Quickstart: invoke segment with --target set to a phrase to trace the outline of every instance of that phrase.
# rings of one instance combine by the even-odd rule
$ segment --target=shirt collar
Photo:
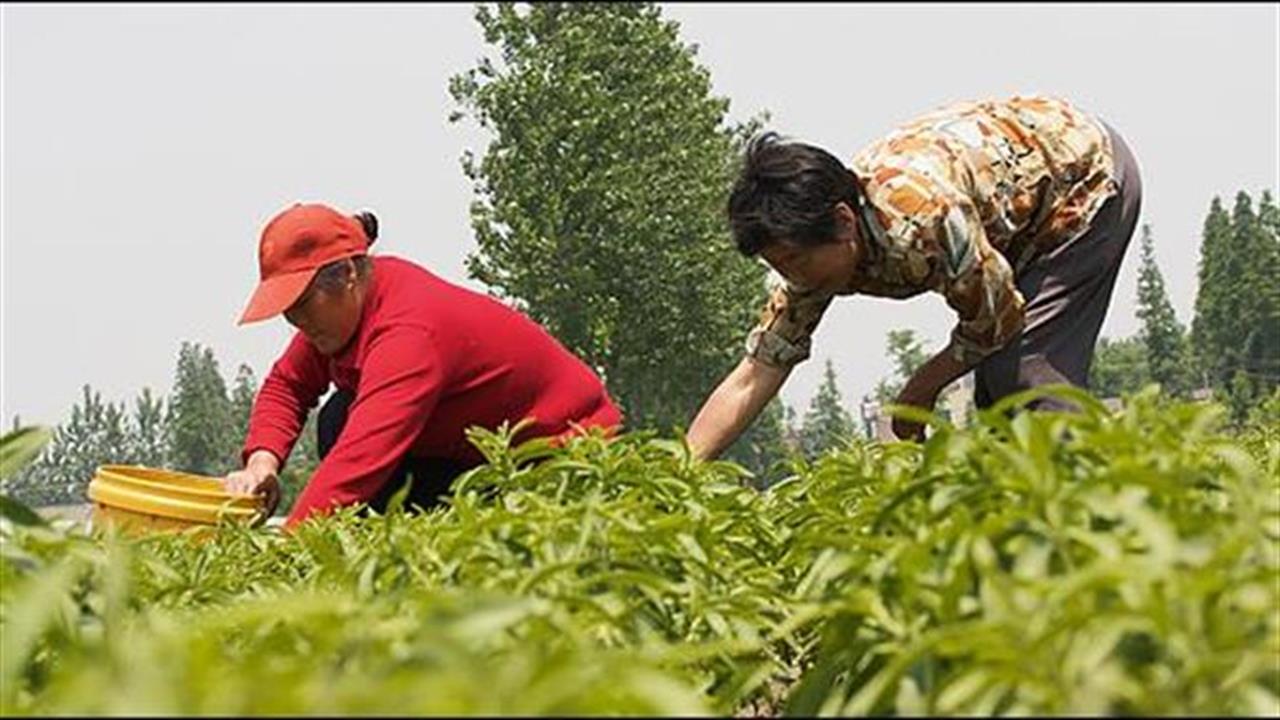
[[[873,263],[879,262],[885,254],[885,232],[866,197],[865,184],[857,174],[853,173],[857,187],[855,195],[856,206],[855,211],[859,224],[861,238],[863,242],[863,251],[859,269]]]

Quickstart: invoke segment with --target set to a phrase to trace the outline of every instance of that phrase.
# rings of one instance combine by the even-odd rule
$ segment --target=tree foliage
[[[50,440],[33,463],[4,481],[3,491],[26,503],[36,506],[85,503],[87,487],[98,467],[105,464],[128,464],[171,468],[215,476],[239,466],[239,452],[256,392],[256,383],[251,367],[240,365],[232,394],[228,397],[212,350],[195,343],[182,343],[175,370],[172,402],[144,387],[134,400],[131,413],[126,403],[104,402],[101,393],[83,385],[81,399],[70,411],[68,419],[50,430]],[[313,411],[294,450],[286,482],[299,486],[316,466],[315,415]],[[298,488],[291,486],[278,512],[286,512]]]
[[[173,469],[204,475],[220,475],[238,466],[239,443],[244,437],[237,437],[235,412],[212,350],[197,343],[183,342],[179,353],[167,420],[171,439],[170,460]]]
[[[258,389],[257,382],[251,367],[242,363],[238,368],[230,398],[235,425],[234,437],[238,439],[244,438],[248,430],[251,413]]]
[[[50,430],[48,443],[32,463],[5,481],[3,492],[34,506],[84,503],[87,486],[100,465],[110,463],[161,466],[167,461],[167,433],[162,400],[155,398],[146,387],[135,400],[134,411],[130,416],[124,403],[104,402],[99,392],[84,384],[80,401],[72,407],[68,420]]]
[[[889,330],[886,337],[886,352],[893,362],[894,372],[893,377],[882,379],[877,385],[874,392],[875,397],[880,403],[894,402],[908,380],[928,359],[928,355],[924,349],[923,339],[910,329]]]
[[[855,436],[857,426],[851,414],[844,404],[837,384],[835,370],[831,360],[827,358],[822,382],[812,399],[804,418],[801,433],[801,447],[806,458],[815,459],[830,450],[847,446]]]
[[[1154,246],[1150,225],[1144,224],[1141,231],[1141,265],[1139,269],[1136,313],[1141,325],[1138,338],[1144,347],[1146,357],[1145,372],[1150,380],[1159,383],[1171,394],[1184,395],[1191,389],[1193,378],[1185,332],[1166,293],[1163,278],[1155,259]]]
[[[470,116],[492,135],[482,158],[466,153],[462,164],[478,195],[470,210],[478,249],[467,258],[469,273],[526,312],[602,375],[632,428],[666,429],[687,423],[705,396],[742,355],[742,343],[765,296],[763,268],[739,255],[729,242],[724,208],[744,139],[759,123],[728,124],[729,100],[712,95],[710,75],[695,59],[696,49],[680,41],[677,23],[663,19],[658,6],[648,3],[544,3],[518,9],[510,4],[477,7],[476,17],[487,41],[499,54],[452,78],[450,90],[460,107],[453,119]]]
[[[1101,337],[1096,347],[1090,368],[1089,379],[1090,390],[1099,398],[1117,398],[1126,393],[1136,392],[1149,382],[1148,357],[1146,348],[1138,337],[1115,339]]]
[[[1265,397],[1280,384],[1280,238],[1276,207],[1270,192],[1263,192],[1257,212],[1249,195],[1241,190],[1229,216],[1218,197],[1213,198],[1204,229],[1198,277],[1198,288],[1191,336],[1198,362],[1210,386],[1233,405],[1243,407],[1253,398]]]

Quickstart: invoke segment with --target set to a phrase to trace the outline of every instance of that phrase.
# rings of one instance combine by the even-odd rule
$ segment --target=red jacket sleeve
[[[257,449],[265,449],[276,455],[282,468],[300,433],[308,413],[329,386],[330,378],[326,361],[301,333],[296,333],[281,357],[274,363],[255,400],[241,457],[242,465]]]
[[[421,433],[442,392],[443,376],[439,353],[428,330],[416,327],[400,326],[384,330],[370,341],[357,389],[341,434],[297,500],[286,522],[288,528],[314,513],[327,513],[334,507],[372,500]]]

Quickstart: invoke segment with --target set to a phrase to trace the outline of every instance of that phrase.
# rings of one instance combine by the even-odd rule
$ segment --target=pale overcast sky
[[[350,211],[371,207],[382,220],[378,251],[406,256],[455,282],[483,290],[466,276],[462,259],[474,246],[467,213],[472,194],[457,160],[464,149],[482,150],[486,138],[472,124],[449,124],[448,79],[487,52],[470,5],[30,5],[5,3],[0,9],[3,42],[0,217],[0,419],[62,423],[86,382],[112,401],[130,401],[145,386],[167,394],[182,339],[212,346],[228,379],[243,361],[262,378],[290,335],[283,319],[241,328],[234,323],[256,281],[256,245],[260,228],[276,211],[297,200],[322,201]],[[1141,166],[1145,191],[1142,220],[1153,225],[1158,260],[1179,319],[1191,320],[1201,226],[1211,198],[1278,187],[1278,4],[1052,5],[1020,5],[664,5],[713,77],[715,91],[732,99],[732,120],[769,110],[772,130],[825,147],[845,159],[894,125],[946,101],[1035,92],[1061,94],[1110,121],[1126,137]],[[891,328],[915,328],[938,348],[954,321],[940,296],[904,302],[852,297],[836,300],[816,334],[814,357],[795,372],[782,394],[802,415],[828,357],[834,360],[848,407],[890,370],[883,339]],[[1104,335],[1121,336],[1135,332],[1136,240],[1118,283]]]

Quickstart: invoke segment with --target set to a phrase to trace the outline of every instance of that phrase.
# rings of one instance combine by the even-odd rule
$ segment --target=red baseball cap
[[[237,324],[245,324],[269,318],[286,311],[303,293],[318,270],[330,262],[367,253],[370,243],[360,222],[323,204],[304,204],[298,203],[276,215],[263,229],[259,249],[260,281]]]

